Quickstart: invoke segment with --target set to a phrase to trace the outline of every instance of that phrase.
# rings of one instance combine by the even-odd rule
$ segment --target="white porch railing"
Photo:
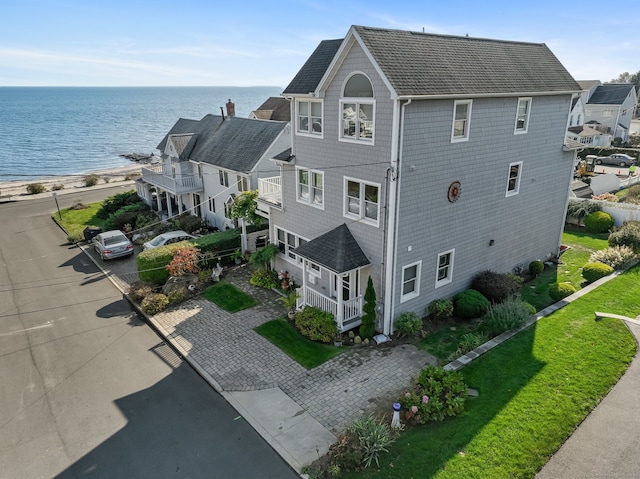
[[[150,165],[142,167],[142,180],[148,183],[168,191],[173,194],[177,195],[195,192],[203,191],[203,181],[199,176],[183,175],[175,178],[169,175],[163,173],[162,165]]]
[[[263,178],[258,178],[258,199],[273,204],[278,205],[282,205],[281,183],[281,179],[278,175],[277,177]]]
[[[302,287],[298,306],[313,306],[333,314],[338,328],[342,332],[358,325],[360,323],[353,323],[347,327],[346,323],[359,317],[362,313],[363,298],[362,296],[346,301],[340,301],[335,300],[307,287]]]

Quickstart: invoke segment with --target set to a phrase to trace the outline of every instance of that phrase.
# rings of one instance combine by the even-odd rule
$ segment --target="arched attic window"
[[[372,142],[374,133],[374,124],[375,102],[373,96],[373,87],[368,77],[361,73],[355,73],[349,77],[345,83],[343,90],[343,97],[341,100],[342,122],[341,139]]]

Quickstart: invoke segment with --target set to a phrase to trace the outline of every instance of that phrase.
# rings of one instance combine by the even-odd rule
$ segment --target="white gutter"
[[[392,138],[391,153],[391,179],[387,196],[387,208],[389,213],[387,225],[387,248],[385,252],[384,279],[385,277],[383,328],[383,335],[388,336],[393,333],[394,303],[394,283],[396,254],[394,249],[396,249],[398,202],[399,187],[398,186],[401,143],[402,133],[404,126],[404,111],[406,106],[410,104],[412,100],[410,98],[407,102],[401,105],[399,101],[394,102],[393,123],[392,131],[397,132]]]
[[[398,95],[391,99],[404,100],[423,100],[450,99],[463,98],[467,99],[474,98],[487,98],[510,97],[526,97],[543,96],[566,95],[572,95],[580,92],[580,90],[566,90],[568,91],[532,92],[507,92],[485,93],[460,93],[452,94],[420,95]]]

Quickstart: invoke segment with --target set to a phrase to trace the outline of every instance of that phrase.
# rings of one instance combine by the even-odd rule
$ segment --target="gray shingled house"
[[[372,277],[378,300],[377,331],[392,334],[394,320],[405,310],[422,315],[430,302],[468,288],[474,275],[485,269],[506,272],[537,259],[556,257],[561,240],[575,153],[564,144],[572,98],[581,88],[545,45],[352,26],[344,39],[322,41],[281,95],[291,101],[292,148],[275,159],[281,174],[260,180],[259,207],[270,220],[270,239],[280,247],[275,267],[288,272],[300,289],[300,305],[314,305],[334,313],[338,327],[344,331],[359,326],[367,278]]]
[[[257,189],[258,178],[273,175],[274,165],[269,159],[289,147],[291,139],[289,123],[236,117],[231,115],[219,116],[209,114],[199,120],[179,119],[156,148],[161,152],[161,163],[142,167],[142,178],[137,184],[137,194],[154,209],[169,217],[186,212],[203,218],[210,226],[222,229],[235,226],[233,221],[227,217],[229,207],[239,192]]]

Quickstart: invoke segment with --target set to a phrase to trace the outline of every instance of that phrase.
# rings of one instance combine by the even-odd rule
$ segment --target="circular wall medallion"
[[[461,183],[458,181],[454,181],[449,185],[447,197],[448,197],[448,201],[452,203],[456,201],[459,197],[461,190]]]

